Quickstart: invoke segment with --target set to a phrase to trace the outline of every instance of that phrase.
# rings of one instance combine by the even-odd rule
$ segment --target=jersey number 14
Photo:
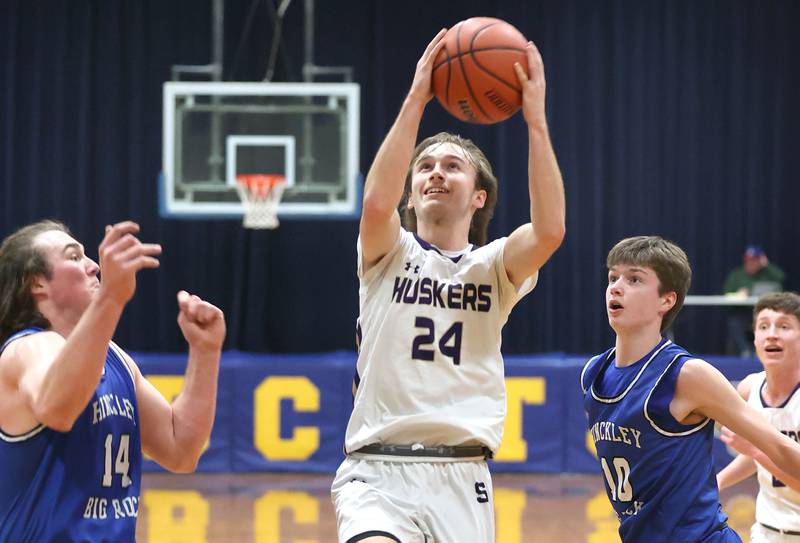
[[[114,474],[121,475],[121,484],[122,488],[126,488],[133,483],[129,475],[130,464],[129,457],[129,446],[130,436],[127,434],[121,434],[118,446],[115,460],[113,463],[113,469],[114,473],[112,473],[113,443],[113,434],[109,433],[106,437],[104,447],[104,473],[102,483],[102,487],[111,487]]]

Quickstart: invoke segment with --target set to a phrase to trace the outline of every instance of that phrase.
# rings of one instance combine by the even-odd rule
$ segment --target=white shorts
[[[447,461],[387,460],[383,457],[353,454],[347,457],[338,469],[332,487],[332,497],[336,512],[339,543],[354,543],[371,536],[384,536],[401,543],[494,543],[495,535],[492,483],[488,467],[484,459],[463,461],[451,459]]]
[[[786,535],[763,527],[760,523],[757,522],[751,527],[749,543],[800,543],[800,536],[796,535]]]

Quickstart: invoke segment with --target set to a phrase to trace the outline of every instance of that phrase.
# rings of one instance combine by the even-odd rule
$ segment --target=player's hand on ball
[[[98,249],[100,272],[100,295],[111,299],[123,305],[128,302],[135,292],[136,284],[136,273],[143,268],[155,268],[159,266],[159,262],[156,257],[161,253],[161,246],[157,244],[150,244],[142,243],[136,236],[140,230],[139,225],[131,221],[124,221],[111,226],[106,226],[104,238],[100,244]]]
[[[199,297],[182,290],[177,295],[179,311],[177,320],[183,334],[190,347],[203,350],[220,350],[224,341],[226,330],[226,326],[223,312],[212,304],[203,300]]]
[[[416,70],[409,94],[409,98],[419,100],[425,105],[433,97],[432,82],[433,64],[440,50],[444,45],[444,37],[448,29],[442,28],[428,45],[417,63]]]
[[[528,71],[527,75],[519,62],[514,65],[517,76],[522,88],[523,102],[523,115],[528,125],[546,124],[545,107],[545,98],[546,86],[543,61],[540,53],[532,41],[527,43],[526,54],[528,65]]]

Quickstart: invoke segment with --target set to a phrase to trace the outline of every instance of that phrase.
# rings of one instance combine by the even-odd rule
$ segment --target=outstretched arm
[[[15,427],[26,431],[39,423],[58,431],[68,432],[90,400],[100,380],[109,343],[125,305],[134,294],[136,282],[136,273],[143,268],[158,267],[157,255],[162,251],[159,245],[141,243],[135,236],[140,226],[127,220],[106,228],[105,236],[99,247],[100,271],[103,277],[96,294],[66,339],[55,332],[47,332],[26,337],[12,343],[4,357],[4,363],[0,371],[0,377],[8,394],[7,400],[15,407],[3,424],[7,431]],[[80,257],[89,260],[76,246]]]
[[[397,208],[403,194],[406,175],[413,152],[421,119],[425,107],[432,97],[431,79],[434,60],[444,43],[443,39],[447,29],[442,29],[428,45],[418,62],[411,88],[392,127],[387,134],[375,157],[366,179],[360,225],[360,237],[362,249],[363,271],[367,270],[390,251],[397,237],[400,224],[400,219]]]
[[[717,475],[717,482],[719,490],[723,490],[740,482],[755,474],[757,470],[755,461],[750,457],[743,454],[739,454],[726,466]]]
[[[769,472],[780,481],[794,490],[800,492],[800,480],[790,475],[786,472],[778,467],[765,453],[743,438],[727,428],[723,427],[721,437],[722,441],[740,453],[737,458],[743,458],[749,460],[753,467],[754,472],[756,462]],[[739,480],[731,482],[732,485]]]
[[[182,290],[178,295],[179,312],[178,323],[189,345],[189,353],[183,390],[170,406],[166,399],[136,370],[137,401],[139,405],[143,448],[154,460],[167,469],[174,472],[191,472],[195,469],[204,445],[208,439],[213,425],[216,405],[217,383],[221,350],[226,330],[223,312],[213,305]]]
[[[800,445],[779,432],[757,411],[745,402],[722,374],[711,365],[699,360],[689,360],[683,366],[678,377],[675,396],[669,409],[675,418],[680,421],[693,414],[708,417],[717,421],[751,443],[764,454],[781,474],[787,485],[794,487],[795,481],[800,482]]]
[[[560,245],[565,235],[565,197],[562,177],[550,139],[545,112],[545,82],[543,61],[537,48],[530,41],[526,50],[528,61],[528,77],[518,63],[515,68],[523,90],[523,111],[528,130],[529,147],[528,152],[528,185],[531,205],[530,210],[531,222],[516,229],[509,237],[504,252],[504,263],[509,277],[513,284],[518,287],[544,264]]]

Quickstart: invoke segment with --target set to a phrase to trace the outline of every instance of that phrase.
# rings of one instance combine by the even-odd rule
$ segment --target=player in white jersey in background
[[[748,375],[737,387],[740,394],[750,405],[764,414],[773,426],[796,441],[800,441],[800,343],[800,296],[790,292],[764,294],[754,306],[754,343],[757,355],[764,367],[764,371]],[[751,542],[800,542],[800,481],[779,470],[764,453],[739,436],[723,428],[722,440],[741,453],[717,475],[720,490],[731,486],[757,472],[759,488],[756,504],[756,522],[751,529]]]
[[[484,247],[486,230],[496,200],[497,182],[483,153],[471,142],[450,134],[438,134],[414,147],[424,108],[431,98],[432,63],[443,43],[444,29],[429,44],[418,63],[410,92],[375,158],[366,180],[358,246],[358,275],[360,280],[359,353],[353,410],[344,440],[347,457],[340,467],[332,487],[340,542],[483,543],[495,541],[492,484],[485,459],[499,448],[505,414],[505,392],[500,332],[514,304],[535,286],[539,269],[559,246],[566,230],[563,182],[549,137],[545,114],[545,81],[541,57],[532,43],[527,48],[528,77],[519,65],[516,69],[523,91],[523,111],[528,130],[530,222]],[[407,214],[404,230],[397,207],[402,198]]]

